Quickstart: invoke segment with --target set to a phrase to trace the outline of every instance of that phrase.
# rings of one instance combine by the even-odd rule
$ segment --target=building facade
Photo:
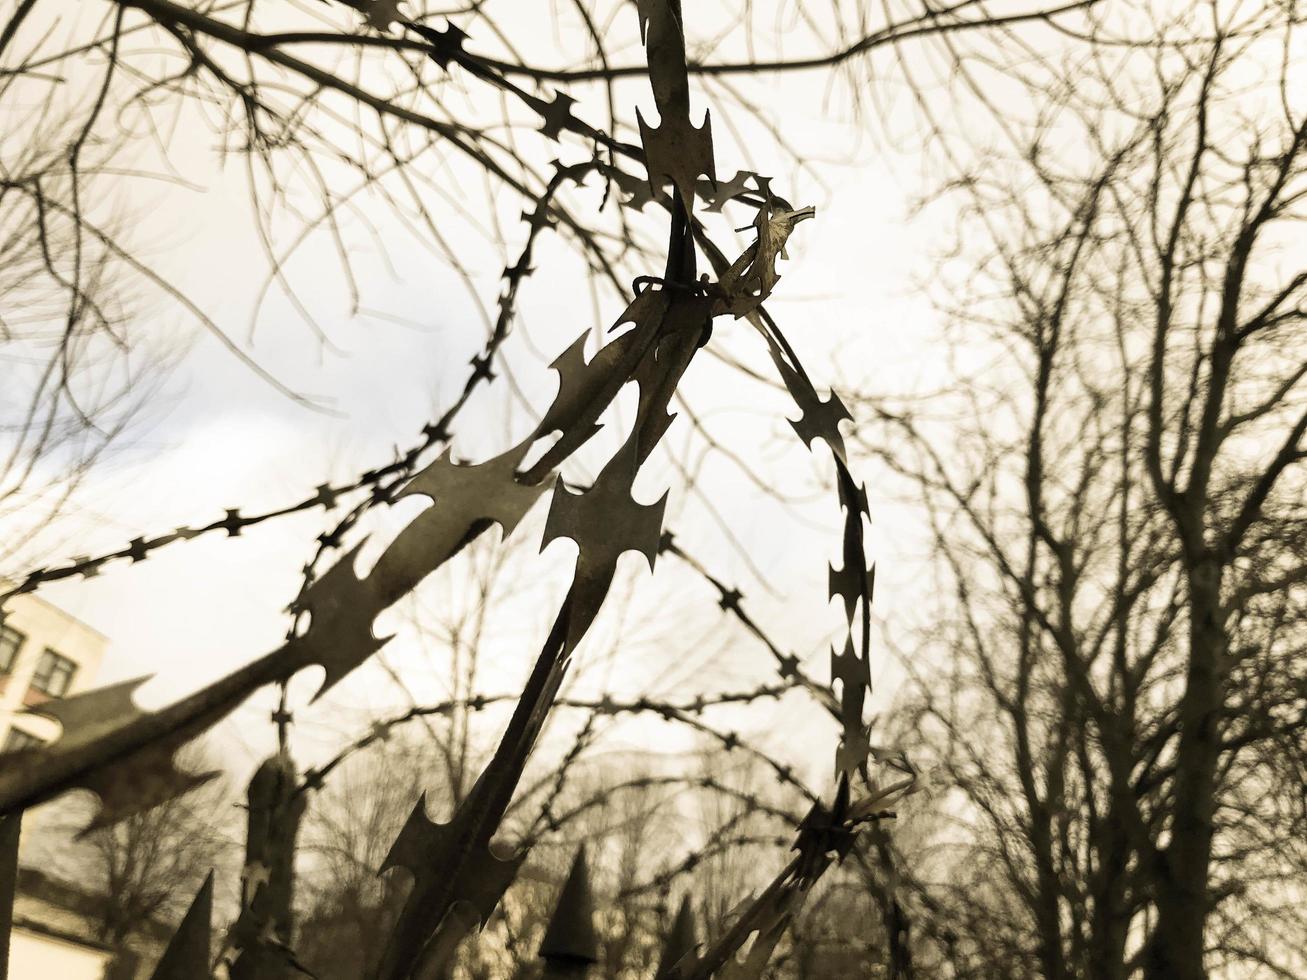
[[[151,919],[144,922],[121,948],[113,949],[97,939],[98,914],[104,898],[75,884],[56,879],[34,868],[21,868],[18,875],[9,964],[9,980],[149,980],[174,928]]]
[[[58,608],[35,596],[21,595],[8,601],[0,628],[0,767],[5,764],[3,753],[17,751],[58,738],[60,726],[51,719],[27,711],[53,699],[71,696],[93,687],[108,645],[105,637]],[[136,980],[140,956],[130,951],[113,951],[95,938],[92,911],[95,899],[70,885],[55,881],[36,868],[22,867],[19,871],[8,965],[10,978],[57,978],[61,980]],[[23,826],[25,839],[34,828],[34,814],[29,812]]]
[[[36,596],[22,595],[9,600],[0,629],[0,753],[19,750],[58,737],[58,726],[53,720],[24,712],[52,699],[70,696],[92,687],[107,647],[106,637]]]

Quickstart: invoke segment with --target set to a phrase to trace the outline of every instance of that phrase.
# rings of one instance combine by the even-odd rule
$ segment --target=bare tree
[[[1008,63],[1020,90],[1012,99],[988,99],[980,81],[995,62],[961,61],[960,77],[990,128],[982,153],[974,131],[937,124],[942,146],[960,170],[946,202],[964,202],[967,258],[985,246],[950,310],[957,363],[982,366],[950,377],[951,391],[925,402],[869,399],[883,425],[912,451],[883,457],[926,503],[942,595],[922,636],[939,654],[917,662],[915,714],[947,777],[940,811],[950,819],[928,889],[960,940],[951,955],[957,976],[1201,978],[1214,973],[1298,975],[1307,927],[1294,894],[1304,875],[1304,691],[1307,560],[1307,362],[1302,341],[1307,308],[1307,263],[1294,238],[1307,214],[1307,88],[1294,11],[1283,5],[1203,4],[1156,28],[1149,44],[1100,39],[1081,57]]]
[[[137,289],[141,276],[113,245],[129,211],[106,199],[107,173],[122,157],[122,140],[90,140],[75,109],[54,97],[49,81],[29,77],[22,69],[23,56],[10,60],[13,36],[7,29],[0,37],[0,105],[5,107],[5,124],[0,134],[0,357],[5,383],[0,389],[0,520],[7,530],[0,545],[0,573],[11,573],[44,557],[58,545],[61,519],[79,502],[78,491],[98,462],[115,448],[132,422],[139,421],[176,353],[174,341],[166,337],[145,338],[132,320],[142,307]],[[95,234],[83,234],[62,205],[84,193],[97,198]]]
[[[409,808],[422,791],[425,775],[437,758],[432,745],[385,743],[340,768],[313,804],[301,843],[302,911],[298,955],[305,964],[324,980],[361,976],[376,963],[402,895],[394,876],[380,878],[375,870],[382,865]]]

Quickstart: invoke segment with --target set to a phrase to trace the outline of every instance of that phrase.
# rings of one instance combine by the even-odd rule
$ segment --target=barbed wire
[[[828,686],[822,684],[803,671],[797,656],[784,653],[781,648],[744,609],[743,602],[745,597],[737,587],[729,586],[712,574],[702,562],[688,553],[677,541],[673,532],[667,531],[660,542],[660,551],[675,556],[709,583],[719,593],[718,606],[737,620],[764,645],[775,661],[780,678],[788,680],[792,679],[809,691],[832,716],[839,718],[839,707]]]
[[[601,788],[562,814],[556,815],[543,807],[521,843],[527,846],[539,841],[545,834],[554,833],[591,810],[605,806],[613,797],[626,792],[636,792],[666,786],[681,786],[687,789],[709,790],[742,803],[749,812],[774,818],[791,825],[797,822],[801,815],[767,802],[757,795],[730,785],[711,775],[674,774],[670,775],[635,777]]]
[[[320,789],[327,776],[353,755],[388,737],[393,730],[422,718],[452,714],[460,710],[479,712],[495,705],[516,701],[518,695],[506,694],[478,695],[412,707],[401,713],[372,722],[367,732],[346,745],[327,761],[305,772],[298,792]],[[659,714],[668,720],[675,720],[699,714],[711,708],[726,705],[742,705],[769,698],[778,698],[795,687],[790,685],[764,685],[751,690],[696,697],[681,704],[666,703],[647,697],[621,701],[607,697],[595,699],[559,698],[556,703],[562,707],[591,711],[598,715],[649,713]]]

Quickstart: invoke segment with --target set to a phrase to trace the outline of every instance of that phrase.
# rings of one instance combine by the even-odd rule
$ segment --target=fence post
[[[298,793],[295,767],[288,754],[281,752],[265,760],[252,778],[248,790],[248,826],[241,912],[232,930],[232,946],[238,950],[230,971],[231,980],[270,980],[291,974],[294,958],[290,945],[292,940],[292,913],[296,840],[306,804],[305,794]]]
[[[0,818],[0,980],[7,980],[9,959],[10,938],[17,881],[19,843],[21,827],[22,810],[11,815]]]

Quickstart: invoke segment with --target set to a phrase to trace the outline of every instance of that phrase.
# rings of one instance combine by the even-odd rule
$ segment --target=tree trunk
[[[1224,662],[1227,640],[1220,599],[1222,568],[1215,558],[1207,554],[1193,563],[1188,572],[1190,654],[1180,715],[1171,836],[1164,855],[1164,874],[1156,889],[1158,920],[1146,957],[1145,972],[1146,980],[1205,980],[1205,923],[1210,910],[1209,873],[1214,826],[1215,781],[1220,745],[1220,713],[1224,697]]]
[[[1099,864],[1096,877],[1091,886],[1092,905],[1087,960],[1088,976],[1094,980],[1127,980],[1125,950],[1131,916],[1126,875],[1130,851],[1126,834],[1119,815],[1114,808],[1109,808],[1098,831]]]

